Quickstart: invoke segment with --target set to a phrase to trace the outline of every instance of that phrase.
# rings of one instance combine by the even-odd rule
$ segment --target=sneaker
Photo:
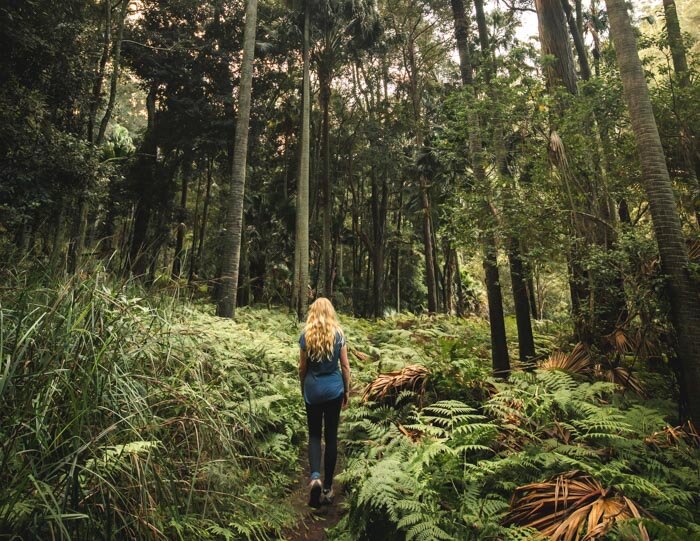
[[[334,493],[332,488],[324,488],[321,495],[321,504],[332,504],[333,502]]]
[[[310,489],[309,501],[308,505],[311,507],[316,508],[320,507],[321,503],[322,484],[319,479],[313,479],[309,485]]]

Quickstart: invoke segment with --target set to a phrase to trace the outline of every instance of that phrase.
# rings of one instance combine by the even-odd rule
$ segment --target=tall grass
[[[282,378],[260,379],[266,363],[258,350],[238,350],[235,334],[223,348],[219,336],[207,335],[209,324],[218,325],[214,318],[192,324],[166,295],[145,299],[132,283],[117,283],[96,268],[71,278],[55,281],[31,272],[4,272],[0,302],[0,538],[61,539],[265,538],[269,532],[279,531],[290,521],[290,511],[276,503],[271,512],[269,503],[280,499],[290,482],[296,457],[293,441],[302,426],[300,417],[291,415],[294,385]]]

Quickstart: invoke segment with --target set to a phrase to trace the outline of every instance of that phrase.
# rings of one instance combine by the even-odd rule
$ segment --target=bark
[[[401,312],[401,271],[400,267],[401,259],[401,244],[402,240],[401,235],[402,222],[403,204],[403,181],[401,181],[399,187],[399,191],[398,208],[396,218],[396,244],[394,256],[395,260],[394,264],[395,268],[395,281],[396,311]]]
[[[431,208],[429,194],[429,183],[426,175],[419,171],[419,185],[421,208],[421,215],[425,263],[426,285],[428,293],[428,310],[430,314],[436,313],[438,309],[437,288],[433,244],[433,236],[431,226]],[[420,152],[423,147],[424,138],[421,125],[421,106],[418,86],[415,44],[410,36],[407,50],[410,92],[413,108],[416,152]]]
[[[535,6],[537,11],[539,32],[542,54],[553,57],[545,60],[545,72],[548,88],[563,86],[572,94],[577,94],[577,84],[572,53],[568,37],[565,17],[560,0],[535,0]]]
[[[663,5],[669,44],[671,52],[674,70],[679,80],[680,86],[684,88],[688,86],[690,82],[689,77],[687,59],[676,7],[675,0],[663,0]]]
[[[483,0],[474,0],[474,4],[480,44],[482,57],[485,61],[488,57],[490,48],[489,43],[489,37],[485,14]],[[490,79],[490,69],[487,69],[487,80]]]
[[[681,157],[692,190],[691,201],[697,224],[700,225],[700,183],[698,179],[698,169],[700,169],[700,159],[697,147],[697,131],[687,124],[683,110],[679,113],[680,121],[680,143]],[[663,0],[663,4],[669,45],[671,52],[675,75],[681,89],[688,89],[690,82],[686,53],[675,3],[675,0]],[[679,101],[682,105],[682,109],[688,107],[686,96],[682,92]]]
[[[98,134],[95,140],[96,145],[101,145],[115,105],[121,64],[121,52],[125,22],[129,0],[121,0],[122,4],[118,23],[117,38],[114,47],[112,58],[112,72],[110,84],[110,93],[107,106],[99,128]]]
[[[373,276],[372,293],[372,310],[374,318],[379,318],[383,316],[384,308],[384,282],[385,238],[388,194],[388,189],[386,179],[382,175],[381,187],[378,178],[378,173],[373,169],[371,173],[371,200],[373,243],[371,251],[372,255],[374,272]]]
[[[456,312],[457,316],[462,317],[466,315],[466,308],[467,304],[462,281],[461,276],[461,272],[459,260],[459,255],[455,249],[453,249],[454,252],[453,257],[455,268],[456,283],[457,293],[457,297]]]
[[[243,50],[240,78],[238,114],[236,125],[232,170],[227,214],[225,224],[225,234],[222,253],[221,289],[217,304],[217,315],[221,317],[234,318],[237,301],[237,295],[241,249],[241,240],[243,228],[244,199],[245,189],[253,74],[253,67],[257,18],[257,0],[247,0]]]
[[[196,190],[196,196],[194,208],[194,216],[192,222],[193,231],[192,232],[192,239],[189,252],[190,265],[188,275],[188,283],[191,283],[193,279],[193,273],[195,266],[196,252],[200,229],[200,215],[199,217],[200,208],[202,180],[201,172],[198,171]]]
[[[444,310],[446,314],[451,315],[454,313],[454,293],[453,289],[454,279],[454,262],[453,258],[454,250],[446,241],[445,246],[445,260],[443,276],[444,286],[443,284],[444,294]]]
[[[492,354],[492,368],[495,377],[503,378],[507,377],[510,371],[510,365],[506,334],[501,287],[500,288],[495,236],[487,231],[483,244],[484,248],[484,256],[483,263],[487,292]]]
[[[111,37],[111,0],[103,0],[105,12],[105,29],[101,56],[95,76],[95,80],[93,84],[92,95],[88,117],[88,141],[94,142],[94,128],[97,112],[99,106],[107,63],[109,57],[109,53]]]
[[[519,359],[524,362],[534,357],[535,353],[534,339],[530,316],[530,303],[528,295],[525,268],[522,259],[519,247],[515,241],[511,241],[508,253],[516,319],[516,323],[518,331]]]
[[[579,35],[583,36],[584,28],[582,0],[575,0],[576,27]]]
[[[561,2],[577,54],[581,73],[581,78],[584,80],[589,80],[591,76],[590,64],[589,64],[585,46],[582,35],[577,20],[575,20],[568,0],[561,0]]]
[[[147,116],[147,128],[141,150],[141,156],[133,170],[138,182],[136,207],[134,217],[133,231],[127,264],[133,275],[141,277],[145,275],[147,268],[146,252],[148,228],[151,220],[152,202],[157,165],[156,160],[157,145],[155,132],[156,112],[156,98],[158,85],[153,83],[146,100]]]
[[[647,85],[637,49],[634,31],[631,25],[624,0],[606,0],[612,36],[622,79],[624,95],[629,111],[641,166],[643,185],[648,198],[660,255],[662,271],[667,278],[671,309],[671,316],[677,340],[677,350],[681,366],[681,388],[688,407],[687,416],[695,422],[700,421],[700,360],[700,290],[690,274],[687,248],[681,228],[676,202],[651,104]]]
[[[323,78],[320,77],[320,103],[322,110],[321,158],[322,162],[321,187],[323,194],[322,248],[322,282],[324,295],[328,298],[332,298],[332,260],[330,252],[331,246],[331,233],[332,199],[330,177],[329,116],[329,106],[331,87],[330,74],[324,73]]]
[[[496,377],[507,377],[510,369],[510,365],[505,327],[502,296],[497,261],[497,245],[495,235],[491,229],[491,223],[487,223],[485,232],[482,236],[483,254],[483,260],[489,309],[489,318],[491,338],[493,372]],[[473,86],[473,81],[468,72],[471,63],[469,59],[468,36],[469,26],[462,0],[451,0],[455,27],[455,34],[461,62],[466,62],[461,66],[462,84],[468,87]],[[474,175],[480,186],[487,188],[488,179],[484,168],[479,119],[471,107],[468,113],[468,131],[469,145]],[[488,222],[492,222],[493,216],[490,201],[484,201],[484,219]]]
[[[176,212],[176,217],[177,227],[175,252],[174,256],[171,276],[173,280],[178,280],[181,274],[184,240],[187,227],[187,202],[189,182],[192,172],[192,168],[191,159],[186,156],[183,164],[182,173],[182,179],[180,205]]]
[[[304,22],[302,110],[301,143],[301,148],[299,174],[299,180],[297,186],[297,203],[295,247],[296,251],[295,258],[295,271],[294,288],[295,310],[299,319],[304,320],[308,301],[309,267],[309,183],[310,149],[310,85],[309,68],[310,60],[309,56],[310,42],[310,13],[311,7],[307,1],[304,8],[305,13]]]
[[[208,214],[211,196],[211,189],[213,177],[212,171],[213,159],[208,159],[207,172],[207,184],[204,199],[201,223],[198,238],[198,246],[196,252],[196,256],[193,254],[189,280],[190,282],[197,278],[199,274],[199,269],[204,257],[204,240],[206,237],[208,218]]]

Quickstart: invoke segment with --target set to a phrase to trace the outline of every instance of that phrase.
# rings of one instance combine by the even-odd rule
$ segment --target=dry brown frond
[[[636,344],[633,338],[628,335],[627,329],[622,328],[618,328],[610,334],[603,338],[610,343],[615,352],[621,355],[627,355],[633,353]]]
[[[539,368],[546,370],[561,370],[576,374],[585,374],[590,372],[593,367],[592,362],[587,347],[582,343],[578,343],[572,352],[568,354],[561,351],[555,352],[546,359],[540,364]]]
[[[596,364],[594,373],[597,379],[608,381],[630,389],[641,396],[646,396],[642,385],[638,378],[627,368],[622,366],[617,366],[602,364]]]
[[[369,355],[351,347],[350,351],[357,359],[364,362],[371,358]]]
[[[408,365],[401,370],[379,375],[372,383],[367,386],[363,394],[363,400],[379,401],[389,396],[393,396],[404,390],[411,390],[417,392],[421,397],[424,393],[429,373],[425,367],[418,365]]]
[[[668,426],[662,430],[653,433],[644,440],[646,444],[664,448],[677,446],[682,442],[691,447],[700,448],[700,434],[692,421],[688,421],[681,426],[674,427]]]
[[[423,436],[423,432],[413,429],[408,429],[401,424],[397,422],[397,427],[402,434],[408,438],[413,442],[419,441]]]
[[[511,501],[510,511],[504,519],[505,525],[515,525],[534,528],[540,531],[552,541],[592,541],[603,538],[615,522],[641,517],[642,513],[636,503],[611,488],[604,488],[596,479],[580,471],[571,471],[557,476],[544,482],[530,484],[517,488]],[[639,525],[641,540],[650,541],[645,527]]]

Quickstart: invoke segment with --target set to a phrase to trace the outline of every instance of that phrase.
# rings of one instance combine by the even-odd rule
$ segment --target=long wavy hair
[[[343,334],[337,319],[336,313],[334,307],[328,299],[323,297],[319,297],[310,305],[304,330],[306,345],[306,350],[309,358],[315,361],[320,361],[332,357],[337,333]]]

